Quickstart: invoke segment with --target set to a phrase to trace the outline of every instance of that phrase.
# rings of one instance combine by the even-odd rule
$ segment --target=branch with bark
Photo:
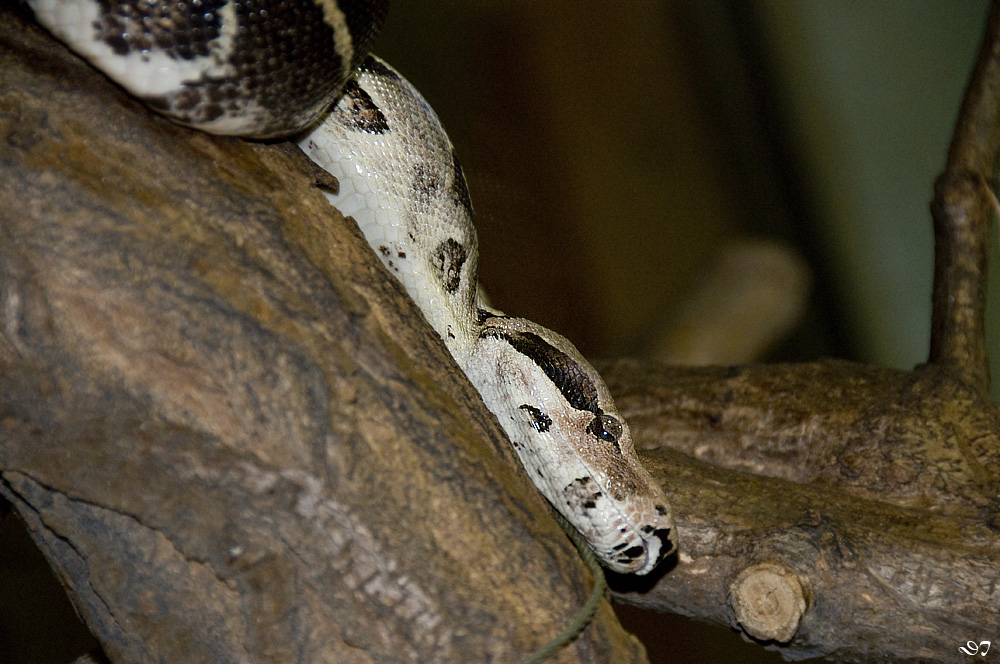
[[[498,426],[419,313],[353,228],[329,207],[320,189],[334,186],[294,146],[256,144],[187,131],[151,114],[17,13],[4,8],[0,32],[0,493],[18,511],[112,661],[517,661],[571,621],[593,582],[518,464]],[[957,637],[1000,624],[1000,414],[989,401],[983,318],[991,183],[1000,146],[1000,20],[996,6],[933,206],[937,246],[931,362],[909,373],[840,362],[734,368],[678,369],[621,359],[603,370],[649,466],[671,495],[683,541],[677,559],[651,578],[612,578],[618,600],[738,627],[791,658],[823,655],[842,662],[872,658],[952,661]],[[642,646],[622,630],[606,601],[592,624],[554,662],[644,662]]]
[[[0,22],[0,304],[0,492],[18,511],[112,662],[463,661],[515,662],[544,643],[573,620],[593,584],[578,555],[519,466],[500,428],[404,292],[378,262],[354,225],[337,216],[320,191],[327,183],[295,146],[254,144],[183,129],[153,115],[20,15],[4,8]],[[621,628],[606,600],[592,625],[556,661],[644,661],[643,647]]]

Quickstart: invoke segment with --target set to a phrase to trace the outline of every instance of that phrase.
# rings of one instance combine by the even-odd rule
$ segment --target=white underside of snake
[[[506,432],[530,478],[550,503],[581,533],[602,564],[620,573],[647,574],[676,547],[674,523],[664,492],[638,462],[627,423],[620,416],[602,379],[568,340],[542,326],[489,309],[477,300],[477,242],[466,183],[450,142],[432,109],[412,86],[381,60],[364,54],[385,9],[381,3],[316,0],[249,2],[108,2],[104,0],[28,0],[40,22],[130,92],[177,121],[210,132],[259,137],[297,135],[301,149],[339,181],[339,194],[327,196],[342,215],[353,217],[384,265],[404,286]],[[339,94],[339,100],[316,127],[314,120]],[[296,51],[305,63],[283,61]],[[316,82],[332,73],[334,82]]]

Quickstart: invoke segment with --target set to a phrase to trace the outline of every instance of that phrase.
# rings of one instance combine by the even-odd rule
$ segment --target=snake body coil
[[[672,516],[663,492],[637,460],[627,423],[619,415],[602,379],[567,339],[539,325],[492,310],[477,300],[477,245],[467,184],[450,142],[433,111],[415,89],[383,61],[365,54],[384,17],[385,2],[317,0],[250,2],[195,0],[191,2],[111,2],[107,0],[28,0],[40,22],[129,91],[172,119],[210,132],[266,137],[299,133],[300,147],[340,182],[339,194],[327,196],[344,215],[353,217],[387,269],[400,280],[504,428],[532,480],[547,499],[583,535],[603,565],[622,573],[648,574],[676,545]],[[338,95],[339,100],[317,127],[303,133]]]

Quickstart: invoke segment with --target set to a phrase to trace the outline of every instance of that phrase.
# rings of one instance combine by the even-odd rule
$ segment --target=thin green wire
[[[584,563],[591,573],[594,581],[594,586],[588,599],[572,622],[563,630],[549,641],[520,662],[520,664],[539,664],[549,658],[556,652],[576,639],[592,620],[607,588],[607,584],[603,571],[592,550],[586,542],[580,532],[572,526],[559,514],[553,511],[556,518],[576,547]]]

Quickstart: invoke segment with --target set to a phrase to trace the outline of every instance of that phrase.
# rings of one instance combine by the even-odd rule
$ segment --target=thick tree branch
[[[601,368],[638,442],[647,446],[641,458],[669,492],[682,538],[679,564],[651,587],[623,577],[612,584],[620,600],[658,610],[683,613],[738,628],[761,641],[775,641],[787,658],[825,656],[837,661],[891,660],[953,661],[957,634],[980,634],[1000,623],[1000,590],[995,581],[1000,558],[1000,414],[977,391],[936,368],[907,372],[837,362],[728,369],[672,369],[623,360]],[[754,626],[746,606],[764,606]],[[762,587],[744,581],[763,577]]]
[[[995,178],[1000,152],[1000,5],[994,3],[991,9],[982,47],[964,98],[949,151],[946,168],[936,181],[934,199],[931,205],[935,234],[935,258],[930,363],[951,368],[966,381],[987,393],[990,381],[985,336],[986,280],[990,242],[989,222],[995,207],[989,189],[996,189]]]
[[[298,149],[202,135],[157,118],[18,14],[0,10],[0,489],[19,512],[113,662],[468,661],[516,662],[570,623],[589,593],[591,578],[515,459],[500,429],[397,283],[384,271],[354,226],[336,215],[315,185],[317,175]],[[594,623],[555,662],[644,662],[643,648],[623,631],[605,601]]]

